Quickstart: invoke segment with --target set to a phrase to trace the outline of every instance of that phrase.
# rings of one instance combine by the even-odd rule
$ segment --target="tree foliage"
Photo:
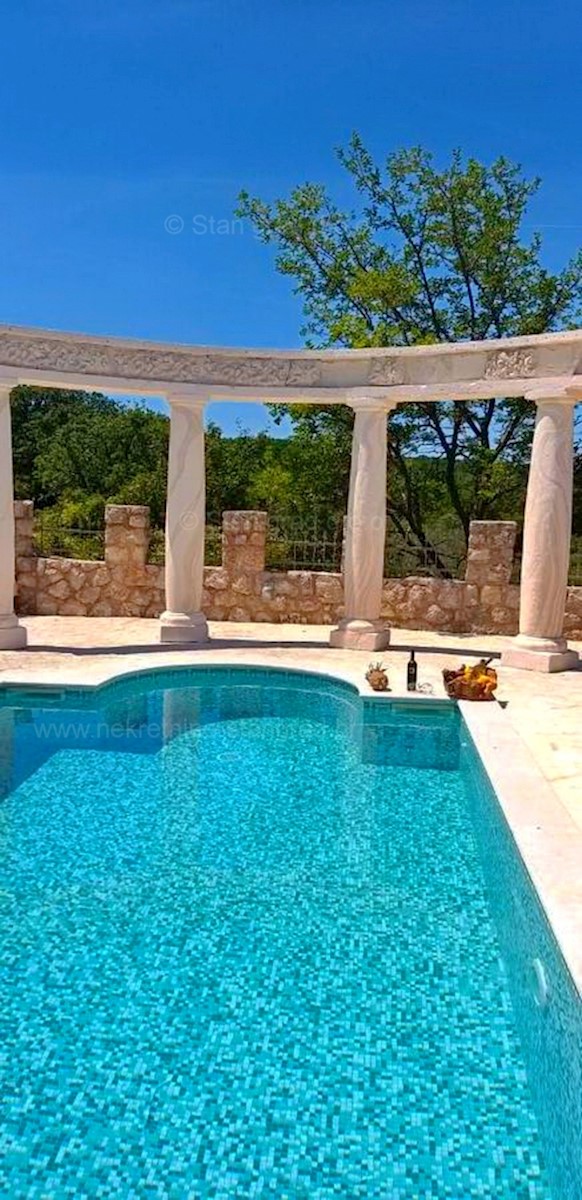
[[[55,523],[80,529],[100,527],[106,503],[148,504],[154,529],[163,527],[166,497],[169,418],[140,404],[126,404],[101,394],[21,386],[13,390],[11,397],[15,496],[33,499],[37,510],[52,511]],[[217,522],[225,509],[266,508],[273,517],[308,520],[316,511],[322,518],[338,519],[344,511],[347,492],[347,475],[342,461],[338,463],[335,438],[323,435],[315,441],[300,430],[290,439],[269,437],[266,433],[250,434],[243,431],[236,437],[225,437],[218,426],[211,422],[206,431],[206,481],[207,511],[211,520]]]
[[[419,147],[397,151],[379,166],[356,133],[347,147],[337,153],[355,191],[356,206],[349,210],[338,207],[321,184],[306,183],[272,204],[244,192],[239,196],[238,215],[251,221],[261,241],[275,246],[277,270],[293,280],[294,290],[301,298],[306,319],[303,333],[309,346],[402,346],[536,334],[576,324],[580,309],[582,255],[554,274],[543,265],[541,239],[536,233],[525,241],[522,226],[540,181],[525,179],[519,167],[501,156],[489,166],[455,152],[443,170],[436,167],[431,153]],[[394,521],[424,541],[434,495],[428,476],[410,468],[413,456],[438,456],[442,461],[449,504],[466,536],[471,519],[503,517],[523,486],[521,473],[513,468],[524,461],[531,435],[532,407],[523,400],[502,398],[479,401],[400,406],[390,419],[389,453],[394,469],[390,511]],[[324,432],[336,439],[337,452],[347,457],[352,416],[348,410],[294,406],[291,413],[297,427],[312,437]]]
[[[64,523],[78,524],[79,528],[94,525],[106,502],[150,504],[154,524],[163,519],[167,469],[168,419],[139,404],[124,404],[102,394],[20,386],[11,393],[12,428],[15,492],[18,497],[33,499],[39,509],[68,504],[68,510],[63,512]]]

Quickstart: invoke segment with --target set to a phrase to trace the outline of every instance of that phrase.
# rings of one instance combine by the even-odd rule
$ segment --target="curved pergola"
[[[582,397],[582,330],[501,340],[387,349],[292,351],[243,350],[185,346],[0,325],[0,647],[24,646],[26,634],[14,614],[14,532],[9,393],[19,383],[74,389],[92,388],[124,394],[164,396],[170,405],[171,419],[166,539],[166,609],[161,618],[161,641],[172,643],[196,643],[207,639],[207,622],[201,610],[205,515],[203,409],[209,400],[350,405],[355,411],[345,556],[345,618],[331,635],[331,645],[379,650],[389,644],[389,631],[380,616],[385,534],[386,415],[398,404],[524,396],[538,406],[525,513],[519,634],[503,656],[507,664],[541,670],[562,670],[574,665],[577,659],[562,637],[571,534],[574,406]]]

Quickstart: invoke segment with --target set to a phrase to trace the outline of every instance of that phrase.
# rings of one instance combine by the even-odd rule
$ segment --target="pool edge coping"
[[[582,833],[538,767],[528,748],[498,704],[477,705],[460,700],[459,707],[464,722],[538,898],[578,994],[582,1000]]]
[[[86,678],[80,670],[69,671],[61,667],[42,668],[38,671],[27,669],[0,673],[0,701],[6,691],[25,691],[33,689],[52,691],[74,690],[91,692],[126,678],[136,678],[166,671],[186,671],[198,668],[209,668],[233,670],[258,669],[316,676],[329,681],[348,685],[364,700],[378,701],[382,703],[406,700],[414,704],[429,703],[447,707],[455,703],[446,697],[419,691],[413,692],[390,688],[385,692],[373,691],[362,676],[361,667],[347,668],[337,664],[324,667],[317,664],[279,661],[265,661],[264,653],[251,654],[233,661],[228,652],[209,648],[194,651],[194,657],[185,661],[182,651],[179,658],[169,657],[176,652],[156,656],[155,664],[143,664],[121,663],[116,666],[103,665],[99,671],[92,670],[92,678]]]

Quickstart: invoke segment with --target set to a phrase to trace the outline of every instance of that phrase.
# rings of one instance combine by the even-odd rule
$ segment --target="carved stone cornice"
[[[484,375],[488,379],[497,379],[504,380],[516,378],[529,378],[535,375],[536,367],[536,357],[532,351],[521,349],[497,349],[487,354]]]
[[[391,386],[402,385],[406,383],[405,363],[404,359],[385,357],[386,358],[373,359],[370,366],[368,378],[368,383],[375,386]]]
[[[175,390],[199,390],[209,397],[251,396],[295,400],[303,397],[314,403],[351,403],[351,396],[371,388],[400,402],[450,398],[458,400],[499,395],[520,395],[536,384],[577,385],[582,375],[582,330],[495,341],[467,342],[386,349],[294,351],[242,350],[176,345],[0,325],[0,378],[68,387],[101,387],[112,390],[171,394]]]
[[[113,376],[123,379],[165,380],[169,383],[230,385],[237,386],[318,386],[321,375],[320,365],[311,359],[290,358],[281,355],[221,354],[201,352],[195,348],[166,347],[146,344],[136,347],[112,340],[84,339],[75,335],[68,337],[54,337],[31,333],[27,336],[0,330],[0,364],[79,374]]]

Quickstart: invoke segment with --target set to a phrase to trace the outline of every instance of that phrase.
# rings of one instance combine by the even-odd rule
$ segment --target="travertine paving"
[[[329,628],[316,626],[222,623],[210,623],[211,641],[206,647],[169,649],[159,644],[159,624],[154,620],[124,618],[29,617],[25,621],[29,636],[29,648],[19,651],[0,651],[0,684],[12,681],[99,683],[117,673],[159,665],[216,661],[293,666],[327,671],[357,684],[367,692],[364,675],[371,657],[369,652],[331,649],[327,643]],[[538,767],[576,823],[582,830],[582,671],[548,675],[500,667],[499,700],[506,705],[507,717],[529,750]],[[417,651],[420,684],[430,687],[435,695],[443,695],[441,668],[478,655],[499,655],[507,642],[503,637],[450,635],[408,630],[393,630],[391,647],[380,655],[389,669],[392,696],[405,694],[406,663],[411,646]]]

